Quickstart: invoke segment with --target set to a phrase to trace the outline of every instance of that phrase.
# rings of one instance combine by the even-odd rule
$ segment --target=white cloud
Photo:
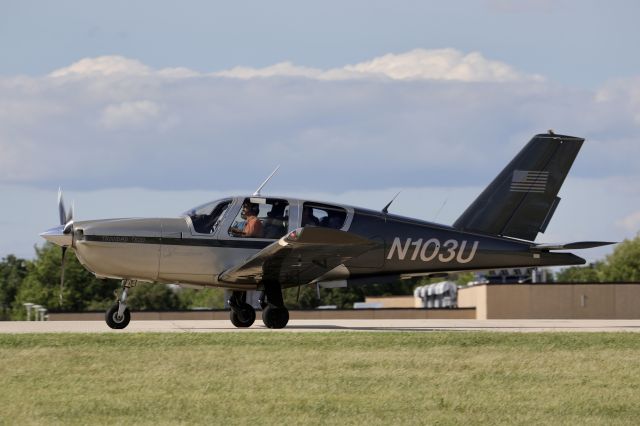
[[[157,73],[160,76],[169,78],[182,79],[192,77],[197,77],[201,75],[200,73],[184,67],[178,67],[174,68],[167,68],[159,70]]]
[[[346,80],[357,79],[386,78],[394,80],[448,80],[472,82],[543,81],[542,77],[538,75],[528,75],[518,72],[510,66],[502,62],[485,59],[478,51],[466,54],[454,49],[438,49],[432,50],[417,49],[401,54],[388,54],[368,61],[327,70],[296,66],[289,62],[284,62],[263,68],[237,67],[212,74],[218,76],[243,79],[266,77],[303,77],[322,80]]]
[[[49,74],[49,77],[55,78],[76,77],[93,77],[118,76],[145,76],[156,75],[171,78],[183,78],[192,77],[200,75],[198,72],[182,67],[154,70],[139,61],[116,55],[111,55],[92,58],[85,58],[74,63],[69,66],[55,70]]]
[[[139,61],[118,56],[103,56],[92,58],[86,58],[76,62],[67,67],[55,70],[48,75],[55,78],[74,76],[107,76],[116,74],[137,75],[147,75],[151,73],[151,69]]]
[[[104,108],[100,121],[106,127],[111,129],[130,126],[139,126],[158,117],[161,110],[160,106],[153,102],[146,100],[126,102],[118,104],[111,104]]]
[[[278,77],[300,77],[312,79],[337,81],[360,79],[377,79],[382,78],[394,80],[442,80],[479,82],[543,81],[543,76],[525,74],[502,62],[486,59],[479,51],[466,54],[455,49],[417,49],[401,54],[389,54],[363,62],[325,70],[309,67],[299,66],[287,61],[261,68],[239,66],[226,70],[211,73],[210,76],[243,79]],[[101,77],[118,76],[154,76],[178,79],[203,76],[204,74],[182,67],[155,70],[136,60],[115,55],[84,59],[52,72],[48,75],[53,78]]]
[[[322,76],[322,71],[318,69],[296,66],[290,62],[282,62],[263,68],[255,68],[238,66],[228,70],[217,72],[212,74],[213,76],[235,78],[243,79],[271,77],[296,77],[319,78]]]
[[[634,80],[612,83],[598,92],[566,88],[519,74],[508,65],[449,49],[434,51],[417,50],[324,71],[285,63],[261,69],[262,78],[253,78],[251,71],[236,69],[237,79],[217,74],[201,74],[182,68],[155,70],[134,60],[117,57],[85,59],[45,77],[0,77],[0,183],[96,188],[139,186],[151,188],[214,189],[247,188],[251,191],[278,163],[283,165],[282,178],[290,190],[317,187],[330,192],[420,185],[463,186],[486,184],[533,134],[551,129],[588,138],[573,171],[583,177],[637,176],[640,169],[640,129],[634,118],[637,99]],[[468,83],[472,76],[486,80]]]
[[[344,67],[344,70],[352,75],[382,75],[395,80],[410,80],[423,79],[442,80],[502,82],[507,81],[532,80],[542,80],[542,77],[534,75],[530,76],[518,72],[505,63],[485,59],[479,52],[473,52],[466,55],[454,49],[445,49],[431,50],[417,49],[403,54],[388,54],[370,61]]]

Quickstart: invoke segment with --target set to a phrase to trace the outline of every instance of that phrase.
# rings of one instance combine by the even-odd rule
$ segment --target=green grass
[[[640,335],[628,333],[589,334],[554,333],[534,334],[460,332],[370,333],[237,333],[194,334],[70,334],[0,335],[0,424],[175,424],[179,423],[234,424],[505,424],[637,424],[640,417]]]

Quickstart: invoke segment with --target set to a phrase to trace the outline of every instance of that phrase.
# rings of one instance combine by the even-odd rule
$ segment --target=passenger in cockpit
[[[319,226],[320,224],[318,218],[313,215],[313,211],[311,207],[305,206],[304,205],[302,212],[302,216],[301,225],[302,227],[309,226]]]
[[[286,223],[285,210],[287,206],[287,203],[282,201],[274,201],[272,205],[271,211],[267,212],[267,216],[263,221],[263,237],[265,238],[274,239],[282,237],[286,232],[287,225]]]

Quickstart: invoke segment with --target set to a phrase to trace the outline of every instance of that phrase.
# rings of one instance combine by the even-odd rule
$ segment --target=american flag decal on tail
[[[514,170],[510,188],[510,192],[544,193],[546,189],[549,173],[548,171],[530,171]]]

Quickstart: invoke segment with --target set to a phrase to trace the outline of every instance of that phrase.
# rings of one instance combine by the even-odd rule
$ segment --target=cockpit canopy
[[[342,229],[349,226],[347,218],[352,216],[348,208],[322,203],[274,197],[251,196],[220,199],[209,202],[185,211],[182,215],[190,218],[194,232],[198,234],[212,234],[217,233],[218,238],[239,238],[278,239],[285,235],[290,228],[312,226]],[[219,226],[226,228],[218,231]]]

